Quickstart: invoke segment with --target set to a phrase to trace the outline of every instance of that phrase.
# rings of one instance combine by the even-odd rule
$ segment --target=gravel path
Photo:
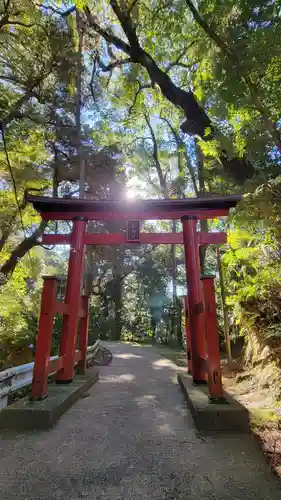
[[[13,435],[6,433],[0,437],[0,500],[39,500],[124,500],[128,499],[149,500],[268,500],[281,500],[281,488],[275,477],[269,472],[262,455],[250,436],[202,436],[197,433],[176,381],[176,366],[152,347],[139,347],[126,344],[109,344],[115,357],[112,365],[101,369],[100,380],[90,391],[88,396],[78,401],[51,431]]]

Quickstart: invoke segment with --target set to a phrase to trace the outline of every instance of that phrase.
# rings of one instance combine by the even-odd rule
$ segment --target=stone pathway
[[[276,478],[270,473],[263,457],[251,436],[221,436],[202,436],[197,433],[176,381],[177,367],[152,347],[139,347],[126,344],[108,344],[114,355],[112,366],[101,368],[100,380],[90,391],[88,395],[77,402],[51,431],[20,434],[1,433],[0,442],[0,500],[77,500],[81,499],[94,500],[180,500],[281,500],[281,487]]]

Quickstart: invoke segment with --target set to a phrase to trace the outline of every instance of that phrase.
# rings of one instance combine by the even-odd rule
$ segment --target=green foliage
[[[53,10],[48,2],[41,5],[30,0],[12,1],[8,3],[10,22],[1,28],[0,73],[0,109],[4,127],[8,155],[17,191],[17,201],[5,149],[0,150],[0,219],[1,241],[0,266],[8,262],[12,254],[37,228],[41,218],[22,200],[25,188],[39,189],[46,194],[77,196],[82,160],[86,171],[86,197],[123,199],[127,190],[133,198],[163,197],[178,198],[242,192],[245,196],[230,222],[229,239],[223,258],[227,301],[233,335],[240,333],[271,348],[277,356],[280,340],[280,299],[281,183],[279,175],[280,155],[280,55],[279,44],[281,25],[278,2],[200,0],[194,4],[209,30],[203,29],[193,16],[185,0],[165,1],[119,2],[124,13],[129,4],[133,7],[130,13],[140,46],[147,52],[138,63],[113,43],[108,43],[89,23],[83,7],[88,6],[99,26],[128,42],[109,1],[76,1],[84,26],[82,54],[78,54],[79,39],[75,12],[63,1]],[[97,338],[137,338],[166,342],[181,342],[180,297],[185,293],[185,275],[182,248],[93,248],[93,279],[90,324],[90,343]],[[14,268],[1,288],[0,303],[1,312],[0,335],[4,363],[16,345],[20,350],[35,340],[40,299],[41,275],[44,271],[66,275],[65,248],[42,253],[36,242]],[[180,127],[186,118],[197,120],[182,104],[183,92],[190,89],[213,121],[201,138],[184,135]],[[245,177],[234,163],[234,172],[224,167],[223,155],[231,159],[247,157],[254,167],[254,179],[244,184]],[[155,80],[155,70],[147,71],[144,58],[149,58],[164,74],[166,92]],[[215,250],[208,248],[202,270],[211,274],[216,272]],[[105,232],[125,231],[124,224],[111,224],[94,223],[89,230]],[[147,223],[146,231],[175,230],[167,221]],[[53,353],[57,352],[62,320],[57,315],[54,326]],[[68,225],[53,225],[47,230],[70,232]],[[222,220],[212,224],[213,229],[223,229]],[[34,288],[27,289],[26,280],[35,279]],[[82,92],[78,95],[78,75],[82,81]],[[0,20],[5,13],[1,5]]]
[[[37,329],[37,320],[39,308],[41,291],[41,281],[36,279],[42,262],[35,253],[29,259],[25,259],[16,269],[11,279],[2,288],[0,296],[0,308],[1,312],[0,325],[0,339],[1,349],[0,366],[8,362],[10,357],[13,361],[13,355],[18,351],[26,351],[29,344],[35,344]]]
[[[281,341],[281,318],[280,314],[281,278],[280,249],[280,186],[280,178],[256,189],[252,195],[247,197],[233,219],[233,224],[228,241],[230,247],[223,256],[223,262],[227,291],[227,303],[231,312],[232,331],[246,336],[249,344],[259,341],[260,351],[267,345],[271,348],[274,356],[278,358]]]

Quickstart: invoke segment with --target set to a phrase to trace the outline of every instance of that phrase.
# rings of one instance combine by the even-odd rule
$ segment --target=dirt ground
[[[260,368],[258,367],[254,370],[245,370],[240,359],[235,359],[229,368],[226,359],[222,359],[222,367],[223,383],[224,389],[234,397],[242,404],[247,407],[250,413],[252,429],[258,440],[265,455],[270,468],[281,478],[281,402],[277,403],[270,390],[270,383],[259,383],[257,375]],[[167,348],[163,348],[161,353],[170,359],[179,366],[186,366],[186,355],[183,351],[179,352]]]
[[[231,368],[228,365],[226,360],[222,360],[222,365],[223,383],[225,390],[235,397],[239,402],[248,408],[251,418],[252,429],[259,440],[261,448],[264,452],[270,468],[281,478],[281,403],[276,401],[273,396],[269,386],[257,383],[258,379],[254,370],[243,370],[240,358],[233,361]]]

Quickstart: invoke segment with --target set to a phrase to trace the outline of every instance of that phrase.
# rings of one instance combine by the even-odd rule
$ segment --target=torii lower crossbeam
[[[128,244],[126,233],[118,233],[114,234],[108,233],[93,233],[95,234],[86,233],[84,239],[84,245],[123,245]],[[140,232],[140,237],[137,243],[142,245],[153,244],[173,244],[178,245],[183,244],[183,233],[144,233]],[[226,233],[222,232],[210,233],[212,232],[196,232],[197,245],[220,244],[224,244],[227,240]],[[63,245],[70,244],[71,240],[71,234],[43,234],[43,244],[48,245],[53,245],[58,244]]]

